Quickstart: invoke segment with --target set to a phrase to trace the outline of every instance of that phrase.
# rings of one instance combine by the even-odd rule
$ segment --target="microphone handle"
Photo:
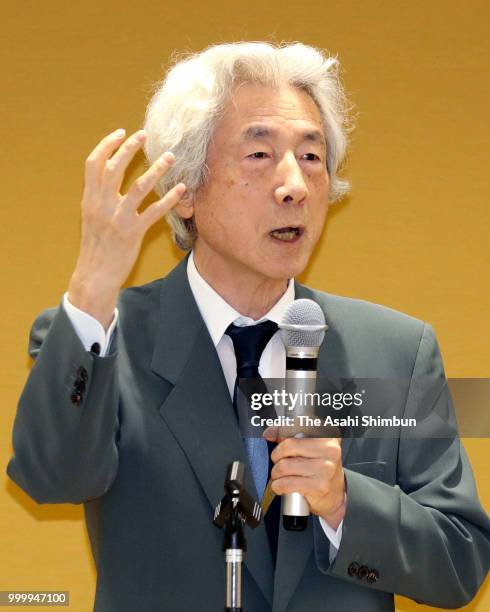
[[[298,398],[304,397],[303,394],[308,393],[315,393],[316,389],[317,367],[317,359],[310,357],[294,357],[286,356],[286,389],[287,393],[296,394]],[[283,526],[286,530],[293,531],[302,531],[306,530],[310,511],[308,503],[305,497],[299,493],[294,492],[283,496],[282,514],[283,516]],[[296,416],[303,415],[314,416],[314,407],[305,405],[298,400],[293,411],[288,411],[288,416]],[[293,436],[298,438],[306,436],[300,433]]]

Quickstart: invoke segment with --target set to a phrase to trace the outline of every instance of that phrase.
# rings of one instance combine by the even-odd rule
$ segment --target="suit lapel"
[[[151,366],[153,372],[175,385],[160,408],[160,414],[184,451],[210,503],[210,523],[215,507],[224,494],[224,478],[228,464],[237,459],[246,465],[246,487],[251,492],[255,492],[251,471],[234,412],[219,358],[196,304],[188,283],[185,258],[163,281],[160,305],[160,321]],[[245,563],[267,600],[272,603],[273,564],[265,527],[262,523],[256,530],[246,529],[248,544]]]
[[[310,518],[307,530],[303,532],[289,532],[280,527],[276,570],[274,581],[274,612],[284,612],[303,574],[309,558],[313,552],[313,533],[312,518]],[[329,318],[327,310],[317,294],[306,287],[295,283],[295,299],[305,298],[314,300],[322,307],[329,327],[320,350],[318,362],[318,378],[335,380],[352,377],[353,375],[349,368],[341,338]],[[342,455],[344,464],[353,438],[343,438],[342,443]]]

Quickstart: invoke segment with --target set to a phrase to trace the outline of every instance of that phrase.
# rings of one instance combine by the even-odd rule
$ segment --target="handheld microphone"
[[[304,393],[314,393],[316,388],[317,362],[320,347],[322,343],[327,329],[323,311],[317,303],[309,299],[298,299],[293,302],[285,312],[279,327],[282,340],[286,350],[286,389],[287,393],[297,394],[297,397],[304,397]],[[307,526],[308,517],[310,513],[308,503],[304,496],[298,493],[284,494],[282,511],[284,528],[293,531],[304,531]],[[295,410],[295,415],[306,414],[305,407],[300,404]],[[304,437],[301,433],[294,437]]]

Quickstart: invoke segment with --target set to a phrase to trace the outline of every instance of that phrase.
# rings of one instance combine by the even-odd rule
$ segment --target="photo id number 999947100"
[[[10,591],[0,591],[0,606],[69,606],[69,591],[20,591],[12,590]]]

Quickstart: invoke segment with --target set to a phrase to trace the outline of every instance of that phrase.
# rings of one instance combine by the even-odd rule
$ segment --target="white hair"
[[[310,95],[319,108],[327,143],[327,168],[330,180],[329,202],[338,201],[349,189],[348,181],[337,176],[346,155],[347,135],[351,128],[346,97],[339,75],[339,63],[336,57],[326,56],[322,51],[300,43],[274,45],[263,42],[240,42],[210,46],[202,52],[187,56],[174,63],[158,86],[147,108],[144,127],[147,133],[145,152],[150,164],[166,151],[173,151],[176,162],[157,185],[156,190],[161,198],[176,182],[185,182],[189,194],[194,193],[207,178],[206,154],[217,120],[221,115],[235,84],[245,82],[259,83],[277,88],[285,84],[303,89]],[[191,249],[197,235],[193,219],[183,219],[172,209],[167,215],[177,245],[184,250]]]

